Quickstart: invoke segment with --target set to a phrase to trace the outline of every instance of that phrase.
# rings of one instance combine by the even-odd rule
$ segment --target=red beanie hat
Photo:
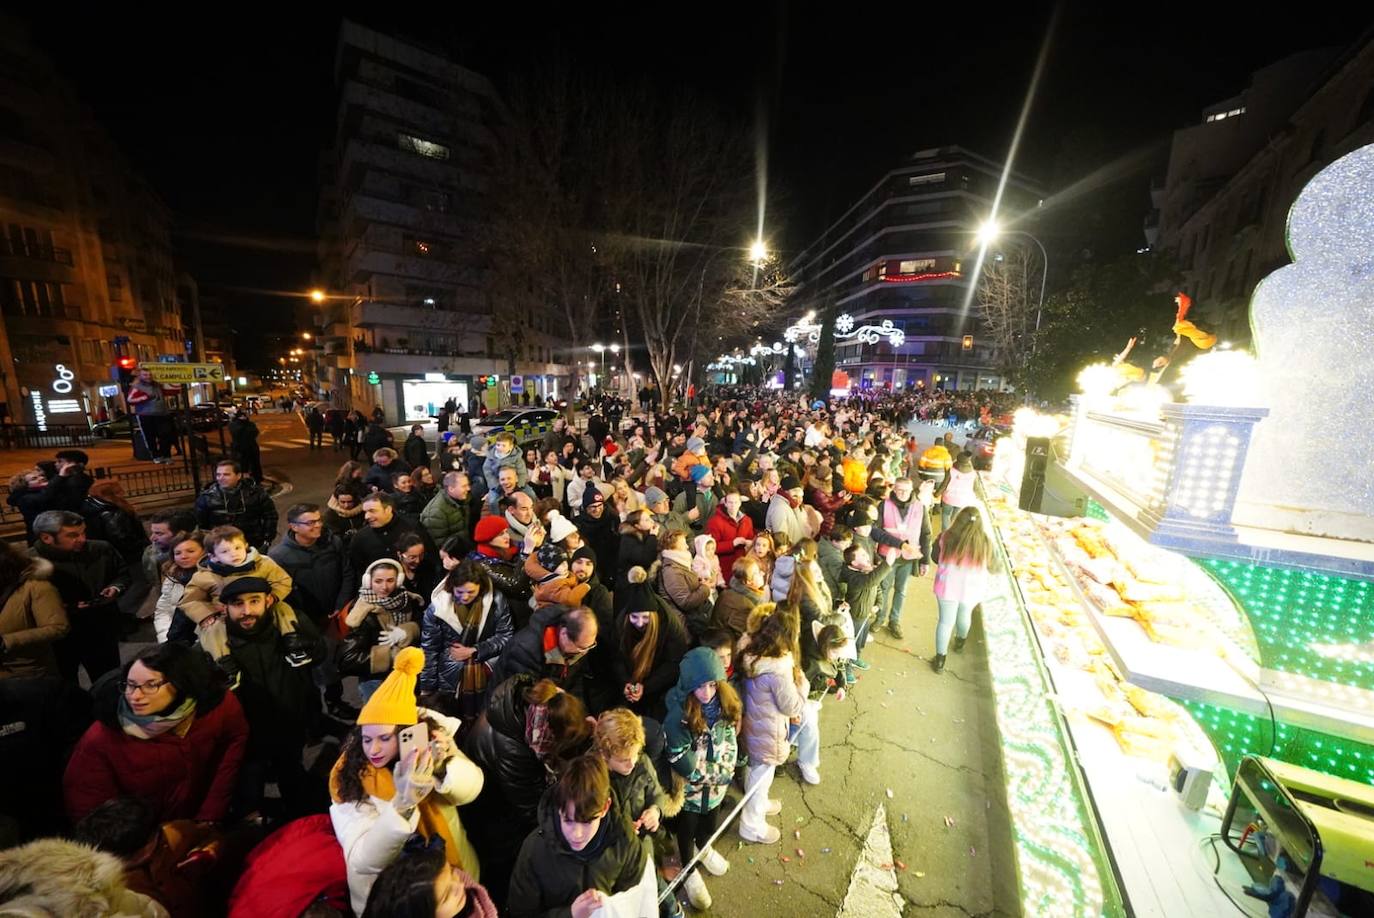
[[[501,515],[487,515],[480,520],[475,529],[474,540],[479,544],[487,544],[509,528],[506,519]]]

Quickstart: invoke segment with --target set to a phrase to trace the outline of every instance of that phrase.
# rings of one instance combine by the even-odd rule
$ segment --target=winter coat
[[[518,448],[512,449],[510,453],[503,457],[497,457],[494,445],[489,451],[482,464],[482,475],[489,491],[499,491],[499,473],[502,468],[511,468],[517,472],[517,488],[525,488],[528,483],[528,469],[522,454]]]
[[[287,646],[304,647],[310,651],[313,664],[325,659],[324,645],[317,630],[307,617],[297,616],[295,633],[286,635],[280,632],[276,616],[282,613],[279,602],[265,613],[251,631],[242,629],[231,619],[226,620],[228,654],[242,677],[237,692],[249,722],[253,724],[252,745],[259,750],[298,750],[305,742],[309,726],[319,709],[319,693],[313,681],[312,666],[293,667],[286,660]]]
[[[412,470],[431,466],[431,459],[426,442],[422,436],[418,436],[412,433],[405,441],[402,454],[405,461]]]
[[[642,567],[646,572],[650,570],[658,559],[660,551],[657,537],[652,535],[639,538],[640,534],[621,534],[617,556],[616,578],[611,588],[613,592],[622,588],[628,583],[627,574],[631,567]]]
[[[824,537],[828,535],[834,526],[836,514],[845,507],[847,502],[842,495],[828,494],[817,488],[811,488],[806,499],[808,504],[817,510],[821,518],[821,525],[819,531],[819,536]]]
[[[718,597],[713,612],[713,620],[716,627],[729,630],[737,640],[745,632],[749,615],[755,606],[769,599],[766,591],[756,593],[748,589],[737,575],[732,580],[730,586]]]
[[[722,715],[704,731],[692,733],[684,715],[683,706],[689,694],[706,681],[719,681],[725,679],[725,671],[713,651],[707,654],[696,648],[683,659],[678,684],[667,694],[665,726],[667,760],[675,773],[685,780],[683,810],[695,813],[709,813],[721,804],[732,781],[738,760],[739,746],[736,725]]]
[[[711,587],[703,583],[691,566],[682,564],[681,560],[669,557],[669,552],[663,552],[659,575],[659,591],[661,596],[681,617],[692,634],[698,636],[708,628],[712,610],[710,598]]]
[[[442,547],[450,538],[457,537],[462,539],[461,554],[465,554],[473,549],[472,533],[478,513],[470,501],[454,501],[444,490],[440,490],[421,511],[419,520],[437,546]]]
[[[892,570],[890,566],[880,562],[871,572],[863,572],[846,566],[841,573],[841,598],[849,603],[851,615],[857,625],[872,616],[877,602],[883,579],[891,574]]]
[[[197,710],[185,737],[172,731],[143,740],[124,733],[115,715],[118,699],[117,677],[100,680],[92,690],[103,717],[89,727],[74,749],[64,774],[64,794],[67,813],[74,824],[104,801],[123,795],[135,796],[149,805],[155,820],[188,819],[217,822],[226,818],[248,742],[249,725],[237,696],[229,692],[209,711]]]
[[[529,674],[519,674],[497,685],[484,712],[480,716],[463,743],[463,753],[481,768],[488,779],[477,808],[492,817],[471,822],[475,832],[480,831],[484,839],[482,851],[514,854],[522,840],[536,825],[539,800],[552,777],[526,741],[526,691],[538,680]]]
[[[790,718],[802,716],[806,699],[806,691],[797,685],[794,675],[794,661],[790,652],[778,657],[754,657],[746,653],[742,659],[744,679],[744,713],[742,727],[743,745],[752,765],[781,765],[786,762],[790,749],[788,731]]]
[[[738,521],[729,516],[724,503],[720,503],[706,524],[706,533],[715,539],[717,556],[719,560],[723,579],[728,583],[732,576],[734,563],[750,548],[756,533],[752,521],[742,510]],[[736,538],[747,539],[746,545],[737,547],[733,544]]]
[[[355,533],[349,546],[349,556],[354,572],[358,575],[374,562],[383,558],[395,559],[396,555],[396,543],[402,534],[412,532],[418,535],[425,544],[425,567],[437,564],[437,549],[425,529],[397,512],[389,523],[381,528],[366,527]],[[359,584],[353,583],[349,591],[354,592]]]
[[[267,546],[276,538],[278,523],[277,508],[266,491],[250,477],[244,476],[236,488],[227,490],[214,483],[205,488],[197,498],[195,505],[195,513],[200,529],[207,530],[223,525],[233,525],[244,532],[250,546]]]
[[[706,524],[713,515],[718,504],[718,499],[711,489],[698,486],[696,493],[695,507],[698,511],[698,518],[693,522],[688,516],[692,508],[687,505],[687,494],[685,490],[677,495],[674,500],[673,507],[675,514],[680,514],[682,518],[687,520],[693,532],[699,533],[703,532]]]
[[[385,467],[374,462],[364,476],[363,483],[365,487],[388,493],[393,493],[394,489],[391,476],[401,472],[410,472],[410,467],[408,463],[400,459],[392,459]]]
[[[35,518],[41,513],[48,510],[66,510],[78,513],[93,480],[90,475],[74,474],[54,477],[46,486],[37,489],[25,487],[9,494],[7,502],[19,511],[25,522],[27,540],[35,541],[32,525]]]
[[[348,906],[348,890],[345,860],[328,814],[317,814],[292,821],[271,834],[248,853],[241,874],[228,901],[228,918],[296,918],[318,899],[342,913]]]
[[[156,639],[159,644],[171,639],[180,640],[182,636],[172,633],[172,626],[185,596],[186,584],[176,577],[161,576],[159,597],[155,601],[153,617]],[[178,628],[191,626],[183,611],[181,618],[182,623]]]
[[[88,494],[78,511],[86,521],[88,538],[93,538],[108,542],[118,551],[127,564],[136,569],[141,563],[143,552],[148,545],[148,538],[138,518],[122,508]]]
[[[659,780],[653,763],[642,750],[629,776],[621,775],[614,771],[609,772],[612,790],[617,804],[631,821],[636,820],[646,809],[656,806],[666,816],[671,807],[670,799]]]
[[[531,675],[536,679],[549,678],[561,688],[587,702],[588,661],[589,654],[584,654],[571,664],[550,661],[546,654],[546,647],[553,647],[559,621],[566,608],[559,606],[550,606],[534,612],[527,626],[514,634],[493,667],[490,683],[494,689],[511,677],[522,673]]]
[[[120,555],[109,543],[97,540],[88,540],[82,550],[75,552],[62,551],[39,541],[29,549],[29,556],[46,560],[54,566],[48,578],[60,595],[69,617],[104,611],[111,615],[118,598],[106,598],[99,595],[105,587],[116,586],[122,594],[132,583],[131,573]],[[77,612],[78,603],[90,604]]]
[[[679,664],[690,643],[687,632],[676,611],[671,609],[656,610],[659,618],[658,640],[651,669],[642,681],[643,694],[637,703],[623,702],[623,687],[636,681],[632,674],[632,662],[625,650],[622,637],[628,628],[627,616],[630,611],[645,611],[626,609],[618,616],[614,633],[614,652],[611,663],[616,688],[623,704],[639,715],[650,717],[661,722],[664,715],[664,697],[677,680]]]
[[[547,918],[569,914],[569,905],[586,890],[594,888],[608,894],[627,892],[639,885],[644,876],[650,846],[639,838],[623,812],[613,807],[603,820],[604,841],[594,855],[572,851],[563,839],[558,810],[549,791],[538,805],[538,827],[523,843],[512,874],[507,910],[511,918]]]
[[[412,600],[403,610],[389,611],[361,598],[355,599],[345,618],[349,631],[339,648],[337,659],[339,673],[365,679],[381,679],[391,670],[395,652],[405,647],[418,646],[420,638],[420,626],[417,619],[422,598],[413,593],[408,593]],[[390,646],[379,644],[380,635],[394,627],[399,628],[406,634],[404,642]],[[399,583],[397,589],[405,589]]]
[[[415,486],[408,492],[402,492],[398,490],[392,492],[394,503],[395,512],[403,515],[417,526],[421,526],[420,519],[423,512],[428,503],[428,498]]]
[[[125,882],[125,866],[117,856],[78,843],[57,838],[44,838],[0,853],[0,891],[4,892],[3,914],[17,916],[62,916],[72,918],[167,918],[168,912],[163,906],[147,896],[129,889]]]
[[[0,679],[0,759],[13,773],[16,769],[7,763],[20,763],[25,780],[13,780],[0,784],[0,811],[12,820],[18,838],[34,838],[54,831],[63,810],[63,772],[71,751],[92,723],[90,695],[75,684],[56,677],[41,677]]]
[[[775,494],[768,506],[766,522],[768,531],[785,533],[790,538],[790,544],[794,545],[808,535],[806,524],[800,509],[793,509],[784,493]]]
[[[532,593],[532,585],[528,576],[524,571],[523,564],[518,555],[510,559],[503,558],[488,553],[481,546],[468,555],[468,560],[478,561],[486,570],[496,588],[505,595],[509,607],[514,608],[527,605]]]
[[[421,646],[425,654],[425,665],[420,675],[419,686],[421,692],[436,692],[448,696],[455,695],[460,685],[463,671],[469,664],[490,664],[496,660],[514,635],[514,624],[506,598],[499,591],[489,590],[483,595],[480,615],[464,629],[455,614],[453,594],[442,587],[435,590],[430,604],[424,613],[421,629]],[[467,663],[450,659],[448,647],[456,643],[475,647],[476,653]]]
[[[322,515],[325,529],[336,536],[344,543],[345,547],[350,547],[353,533],[367,526],[361,504],[357,504],[353,509],[345,511],[340,508],[334,496],[331,496]]]
[[[795,570],[796,560],[795,556],[789,555],[782,555],[775,559],[770,579],[771,600],[776,603],[785,602],[790,589]]]
[[[0,679],[57,676],[58,671],[52,645],[68,633],[69,621],[61,597],[49,579],[54,569],[50,562],[39,558],[34,560],[16,584],[0,586],[0,637],[4,639],[5,651],[0,657]]]
[[[379,423],[369,422],[362,434],[361,441],[362,452],[369,457],[379,449],[391,446],[393,438],[389,431]]]
[[[329,616],[348,603],[356,576],[347,553],[340,539],[329,532],[324,532],[314,544],[307,548],[300,545],[292,532],[288,532],[269,552],[269,558],[278,564],[291,579],[291,590],[285,598],[295,611],[307,615],[318,625],[322,626]]]
[[[269,556],[259,555],[257,548],[250,548],[244,564],[236,568],[228,568],[213,561],[209,555],[202,557],[197,570],[188,583],[179,605],[185,615],[197,625],[216,613],[215,604],[226,583],[245,577],[256,577],[266,580],[277,600],[285,600],[293,588],[292,578]]]
[[[722,574],[719,557],[714,550],[715,544],[713,538],[708,535],[699,535],[693,541],[693,549],[694,555],[691,567],[694,573],[711,585],[713,594],[716,588],[725,586]],[[712,550],[709,555],[705,549],[708,543],[712,546]]]
[[[391,801],[369,796],[368,801],[332,803],[328,814],[344,854],[351,903],[355,914],[362,915],[369,894],[377,876],[399,856],[406,841],[419,828],[419,808],[413,808],[407,819],[398,812]],[[436,775],[432,795],[437,795],[464,870],[475,876],[481,875],[478,854],[469,840],[456,808],[476,800],[486,782],[483,772],[460,750],[447,762],[442,780]],[[421,718],[443,727],[451,736],[456,736],[460,726],[458,720],[421,707]]]
[[[615,576],[619,568],[618,561],[621,535],[618,530],[619,523],[609,511],[603,511],[603,515],[598,519],[585,514],[577,515],[574,520],[580,534],[595,555],[597,570],[601,580],[609,586],[613,584]]]
[[[842,552],[826,538],[817,541],[817,562],[821,568],[824,579],[833,596],[839,596],[841,585],[841,574],[845,566]]]

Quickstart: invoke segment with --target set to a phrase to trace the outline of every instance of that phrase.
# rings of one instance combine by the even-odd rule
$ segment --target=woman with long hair
[[[336,476],[335,485],[335,494],[339,488],[345,488],[360,501],[367,495],[368,489],[363,482],[368,469],[367,465],[355,459],[342,464]]]
[[[781,802],[768,798],[776,767],[785,763],[789,755],[794,726],[800,726],[806,707],[807,686],[793,649],[796,644],[796,618],[776,608],[749,637],[748,645],[740,657],[740,671],[744,678],[743,746],[749,758],[746,789],[752,793],[741,815],[739,833],[744,840],[762,844],[774,844],[781,838],[778,828],[767,823],[766,817],[781,812]],[[816,762],[798,762],[814,771]]]
[[[412,478],[415,490],[419,494],[426,505],[438,494],[439,487],[432,470],[427,466],[421,466],[413,470]]]
[[[802,665],[818,656],[815,637],[820,628],[828,624],[844,625],[849,617],[836,609],[836,602],[819,566],[817,542],[804,538],[795,548],[796,567],[789,591],[785,599],[788,606],[798,610],[800,622],[800,644]],[[852,639],[852,621],[849,621],[849,635]]]
[[[379,874],[372,888],[362,918],[498,918],[498,912],[487,890],[465,871],[447,862],[444,849],[438,845],[420,845],[412,841],[406,845],[402,855]]]
[[[776,549],[773,535],[767,531],[758,531],[755,535],[748,554],[755,558],[763,572],[765,583],[771,583],[773,573],[776,561]]]
[[[207,555],[202,536],[197,532],[178,539],[172,545],[172,557],[160,567],[161,583],[158,599],[155,604],[153,617],[156,639],[160,643],[170,640],[191,644],[196,642],[195,624],[179,610],[188,584],[199,568],[199,561]]]
[[[92,482],[79,512],[86,521],[88,538],[99,539],[110,543],[134,572],[142,571],[141,557],[148,544],[148,538],[139,519],[138,510],[129,502],[119,481],[113,478],[104,478]]]
[[[485,567],[469,559],[458,564],[450,570],[440,587],[435,589],[421,623],[421,645],[426,655],[426,664],[419,681],[420,692],[435,697],[435,706],[455,716],[475,719],[485,699],[492,662],[499,656],[514,634],[514,622],[505,596],[496,590]]]
[[[936,655],[931,665],[936,673],[943,672],[952,633],[954,637],[954,652],[962,652],[971,627],[973,610],[987,595],[992,576],[999,568],[994,545],[985,528],[981,512],[977,505],[960,509],[949,528],[941,534],[932,553],[937,565],[934,587],[939,613],[936,629]]]
[[[677,679],[679,663],[688,646],[689,640],[678,613],[664,605],[649,587],[646,570],[636,567],[628,572],[628,585],[622,589],[621,608],[616,630],[616,649],[611,668],[627,706],[637,714],[661,720],[663,716],[663,698]]]
[[[224,676],[198,649],[173,642],[147,647],[121,669],[101,677],[91,689],[97,718],[76,745],[63,776],[66,810],[73,824],[105,801],[124,795],[139,798],[149,807],[158,822],[181,819],[218,823],[226,818],[247,747],[249,728],[238,699],[226,689]]]
[[[459,726],[457,720],[417,706],[414,694],[417,678],[425,663],[422,651],[406,647],[395,658],[393,670],[367,700],[345,741],[330,776],[331,820],[344,854],[351,902],[354,913],[363,914],[374,881],[399,855],[408,838],[416,831],[428,840],[442,838],[446,862],[475,877],[481,877],[477,852],[468,841],[456,807],[476,799],[484,784],[483,772],[458,749],[454,738]],[[400,756],[400,732],[424,722],[429,742]]]

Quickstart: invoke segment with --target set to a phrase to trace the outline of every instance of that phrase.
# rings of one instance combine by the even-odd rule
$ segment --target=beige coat
[[[741,660],[744,677],[744,715],[742,725],[742,741],[751,765],[783,765],[787,760],[790,749],[788,731],[790,718],[802,716],[807,696],[805,689],[797,682],[793,657],[789,652],[780,657],[757,658],[746,654]]]
[[[22,577],[18,588],[9,596],[0,612],[0,635],[4,639],[6,651],[0,658],[0,678],[52,676],[59,675],[51,645],[66,635],[70,627],[64,605],[56,589],[48,580],[53,570],[53,565],[45,559],[37,558]]]

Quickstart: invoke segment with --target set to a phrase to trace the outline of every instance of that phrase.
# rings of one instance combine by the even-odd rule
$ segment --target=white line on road
[[[885,806],[880,802],[875,811],[872,825],[857,863],[837,918],[901,918],[903,898],[898,894],[898,883],[893,863],[894,857]]]

